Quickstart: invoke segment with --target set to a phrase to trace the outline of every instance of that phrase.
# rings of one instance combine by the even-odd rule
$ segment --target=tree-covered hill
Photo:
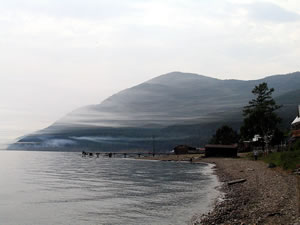
[[[252,97],[251,91],[255,85],[266,81],[269,87],[275,88],[274,96],[276,101],[284,106],[278,111],[283,118],[283,127],[289,127],[289,123],[297,115],[297,106],[300,102],[300,72],[283,75],[270,76],[263,79],[246,81],[238,80],[222,80],[196,74],[176,72],[172,72],[155,78],[133,87],[122,91],[108,98],[99,104],[88,106],[75,110],[45,129],[24,137],[8,148],[13,149],[66,150],[80,150],[84,148],[106,151],[130,149],[152,149],[154,139],[157,150],[166,151],[178,144],[187,144],[200,146],[206,143],[218,127],[225,124],[238,129],[242,121],[242,109]]]

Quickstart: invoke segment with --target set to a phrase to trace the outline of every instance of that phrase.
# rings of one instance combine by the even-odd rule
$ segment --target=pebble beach
[[[267,164],[261,161],[255,161],[247,159],[217,158],[208,158],[201,161],[205,162],[214,163],[216,166],[216,172],[221,182],[223,181],[222,190],[225,194],[224,200],[216,203],[214,210],[200,218],[194,224],[269,224],[280,225],[278,224],[289,225],[300,225],[300,181],[299,176],[293,175],[286,171],[284,171],[279,168],[268,168]],[[246,182],[228,185],[228,182],[237,179],[246,179]]]

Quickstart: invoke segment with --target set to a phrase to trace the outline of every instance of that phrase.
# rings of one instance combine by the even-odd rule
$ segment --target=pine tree
[[[263,147],[265,143],[268,144],[281,120],[275,112],[275,111],[282,106],[277,105],[275,101],[272,97],[272,93],[274,92],[274,88],[269,89],[267,83],[264,82],[255,87],[251,92],[257,97],[251,100],[248,105],[244,107],[243,113],[244,117],[244,123],[241,129],[241,133],[242,137],[246,140],[253,139],[254,135],[258,135],[262,138]]]

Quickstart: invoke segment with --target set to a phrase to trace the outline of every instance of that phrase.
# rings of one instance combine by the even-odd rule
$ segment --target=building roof
[[[296,117],[294,121],[293,120],[292,125],[300,122],[300,117]]]
[[[230,145],[226,145],[212,144],[208,144],[204,146],[206,147],[204,148],[222,148],[226,149],[231,148],[233,149],[238,147],[238,145],[236,144]]]

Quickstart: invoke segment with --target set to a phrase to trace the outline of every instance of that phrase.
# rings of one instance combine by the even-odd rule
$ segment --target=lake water
[[[142,225],[159,225],[178,225],[187,224],[195,214],[202,214],[211,208],[218,194],[216,187],[219,185],[216,176],[212,174],[211,166],[206,164],[197,164],[112,158],[97,158],[81,157],[81,153],[17,151],[0,151],[0,224],[11,225],[54,225],[78,225],[111,225]]]

